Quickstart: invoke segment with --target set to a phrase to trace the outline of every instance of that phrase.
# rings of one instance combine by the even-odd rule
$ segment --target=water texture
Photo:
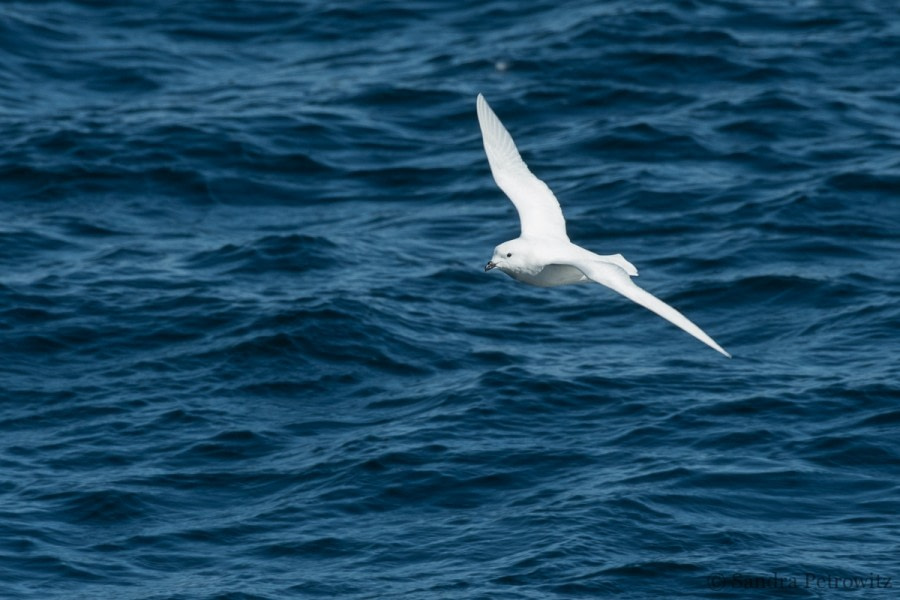
[[[900,583],[900,295],[900,19],[893,2],[738,1],[414,2],[108,2],[61,0],[0,3],[0,597],[33,599],[530,598],[608,597],[633,598],[841,597],[860,587],[866,597],[893,598]],[[727,360],[669,324],[599,285],[538,290],[482,270],[495,245],[519,233],[514,209],[491,180],[474,112],[482,91],[516,138],[525,159],[561,198],[572,240],[602,254],[620,252],[641,270],[640,284],[686,313],[736,357]]]

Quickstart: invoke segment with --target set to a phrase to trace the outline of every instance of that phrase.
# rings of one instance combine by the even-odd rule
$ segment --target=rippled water
[[[586,2],[378,3],[271,2],[105,3],[84,0],[0,4],[0,466],[0,596],[7,598],[382,598],[723,597],[785,595],[832,597],[864,586],[873,597],[891,597],[883,578],[899,577],[900,365],[900,20],[889,2]],[[491,180],[473,106],[482,91],[513,134],[532,169],[561,198],[572,240],[600,253],[622,253],[641,270],[640,285],[682,310],[736,356],[729,361],[654,315],[597,285],[538,290],[481,270],[496,244],[518,235],[516,212]]]

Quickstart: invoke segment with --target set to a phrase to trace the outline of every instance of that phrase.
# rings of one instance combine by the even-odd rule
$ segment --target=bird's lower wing
[[[610,288],[665,319],[727,357],[732,356],[695,324],[677,310],[636,285],[624,270],[613,264],[594,261],[586,261],[574,265],[592,280]]]

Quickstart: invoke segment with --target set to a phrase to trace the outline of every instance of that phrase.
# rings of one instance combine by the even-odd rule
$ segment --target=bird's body
[[[520,237],[521,244],[517,244],[516,255],[523,257],[521,261],[502,261],[498,266],[501,270],[517,280],[534,286],[547,287],[591,282],[591,278],[572,263],[576,260],[594,262],[599,266],[605,263],[611,265],[617,270],[629,272],[637,275],[637,270],[620,255],[600,256],[568,241],[537,237],[533,238]]]
[[[485,267],[486,271],[497,268],[517,280],[534,286],[549,287],[590,282],[599,283],[612,289],[664,318],[724,355],[731,356],[696,325],[675,309],[636,285],[630,278],[638,275],[637,269],[620,254],[599,255],[572,243],[567,236],[564,219],[559,203],[547,185],[532,174],[520,156],[511,136],[480,93],[477,100],[477,110],[485,148],[494,179],[514,204],[519,214],[521,225],[521,236],[497,246],[491,260]]]

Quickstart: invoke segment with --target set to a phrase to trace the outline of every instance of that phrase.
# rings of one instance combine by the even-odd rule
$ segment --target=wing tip
[[[524,165],[516,145],[508,131],[482,94],[479,93],[476,100],[478,121],[482,134],[483,143],[492,169],[495,173],[496,179],[496,169],[520,162]]]
[[[701,337],[695,336],[699,340],[729,359],[733,358],[732,354],[727,351],[723,348],[714,340],[707,334],[703,332],[707,340]]]
[[[492,114],[492,110],[483,95],[484,94],[478,93],[476,100],[476,109],[481,123],[486,123],[490,118]]]

